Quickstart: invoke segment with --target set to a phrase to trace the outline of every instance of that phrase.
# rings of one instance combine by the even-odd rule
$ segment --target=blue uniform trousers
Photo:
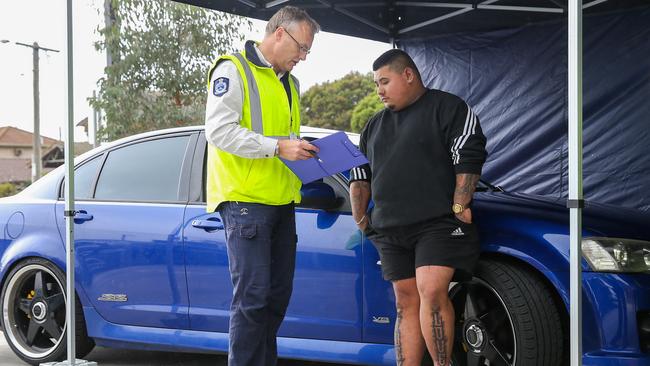
[[[297,239],[296,233],[294,204],[278,206],[239,202],[225,202],[219,208],[225,227],[230,274],[234,289],[231,310],[229,330],[229,349],[228,362],[229,366],[267,366],[276,365],[277,355],[276,334],[282,322],[292,293]]]

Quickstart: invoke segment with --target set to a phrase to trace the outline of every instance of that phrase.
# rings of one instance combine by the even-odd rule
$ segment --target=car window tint
[[[75,169],[74,182],[74,195],[76,199],[88,199],[92,198],[92,188],[94,180],[95,179],[98,167],[101,161],[100,156],[92,159],[91,161],[85,163],[79,167]]]
[[[344,185],[333,176],[329,176],[324,178],[325,183],[332,187],[337,197],[341,203],[337,210],[341,212],[351,212],[351,203],[350,203],[348,187]]]
[[[95,199],[137,201],[178,201],[178,187],[180,179],[181,169],[189,136],[181,136],[147,141],[126,146],[110,152],[100,174],[95,195]]]
[[[75,169],[74,176],[74,193],[75,199],[92,199],[92,187],[100,162],[101,164],[103,154],[84,163]],[[65,198],[65,179],[61,189],[61,198]]]
[[[301,186],[302,201],[296,206],[302,208],[320,209],[329,211],[333,210],[341,212],[351,212],[351,206],[349,200],[349,194],[347,188],[333,176],[328,176],[319,181],[314,182]],[[328,196],[323,189],[323,185],[329,186],[332,190],[335,196],[334,200],[329,199],[321,195]],[[305,196],[307,190],[312,190],[312,191],[309,197]],[[314,188],[316,192],[313,192]],[[320,191],[322,193],[316,193]]]

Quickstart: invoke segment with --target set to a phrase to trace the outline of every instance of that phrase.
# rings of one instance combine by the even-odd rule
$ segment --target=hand
[[[278,155],[284,159],[292,161],[299,160],[305,160],[313,157],[309,152],[310,151],[317,153],[319,152],[319,148],[315,146],[304,140],[297,139],[299,140],[283,139],[285,140],[278,140]]]
[[[461,213],[457,214],[455,214],[456,218],[465,223],[470,224],[472,223],[472,216],[471,209],[469,208],[465,208]]]

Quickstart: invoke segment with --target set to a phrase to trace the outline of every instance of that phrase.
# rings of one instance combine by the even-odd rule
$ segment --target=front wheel
[[[450,289],[450,294],[456,313],[455,341],[452,360],[454,366],[481,366],[485,365],[514,366],[558,366],[562,364],[563,350],[563,332],[558,309],[550,289],[536,274],[520,265],[491,260],[480,260],[474,278],[468,282],[458,283]]]
[[[20,262],[11,270],[4,283],[1,300],[3,313],[2,318],[4,333],[7,342],[15,354],[28,363],[34,365],[61,360],[66,357],[66,334],[65,330],[66,314],[65,275],[60,269],[50,262],[37,258],[32,258]],[[85,323],[81,307],[77,299],[76,310],[76,356],[80,358],[89,353],[94,346],[93,341],[87,337]]]

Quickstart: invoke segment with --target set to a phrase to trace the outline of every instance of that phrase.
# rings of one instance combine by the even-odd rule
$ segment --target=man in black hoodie
[[[352,169],[350,191],[353,215],[358,226],[372,240],[380,255],[384,279],[392,282],[396,298],[397,314],[395,331],[397,365],[420,365],[425,346],[438,366],[447,366],[450,362],[454,336],[454,311],[447,292],[451,280],[469,278],[479,257],[479,239],[469,206],[487,154],[485,148],[486,139],[482,132],[478,118],[467,104],[457,96],[424,87],[418,70],[410,56],[403,51],[395,49],[384,53],[373,63],[374,77],[378,95],[386,107],[370,119],[361,133],[360,148],[371,163]],[[371,197],[374,202],[372,213],[366,213]]]

